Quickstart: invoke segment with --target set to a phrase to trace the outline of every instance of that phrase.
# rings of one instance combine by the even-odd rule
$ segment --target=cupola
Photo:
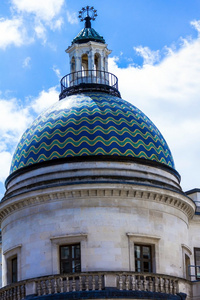
[[[66,51],[69,55],[70,61],[70,73],[62,78],[61,83],[61,90],[60,99],[62,99],[66,96],[73,94],[78,93],[85,91],[102,91],[120,97],[120,94],[118,90],[118,80],[116,76],[108,72],[108,56],[112,51],[108,49],[104,39],[91,27],[91,20],[95,20],[97,15],[96,10],[92,7],[86,6],[88,7],[82,9],[79,13],[79,17],[81,21],[85,21],[85,26],[77,36],[73,40],[71,46],[68,47]]]

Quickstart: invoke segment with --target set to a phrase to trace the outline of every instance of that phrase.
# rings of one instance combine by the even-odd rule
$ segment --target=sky
[[[159,129],[168,143],[175,161],[176,169],[182,177],[181,184],[184,191],[200,187],[200,0],[194,0],[92,0],[0,0],[0,198],[5,193],[4,182],[9,173],[13,153],[22,134],[38,114],[58,100],[60,89],[60,79],[70,72],[68,55],[65,51],[73,39],[85,25],[78,20],[78,10],[88,5],[97,9],[98,18],[91,25],[99,34],[103,36],[112,52],[109,59],[109,71],[115,74],[119,80],[119,88],[122,98],[128,101],[143,111],[154,123]]]

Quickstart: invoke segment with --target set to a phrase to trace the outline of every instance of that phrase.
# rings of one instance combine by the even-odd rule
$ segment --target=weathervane
[[[91,20],[95,20],[97,16],[97,9],[96,11],[92,5],[92,7],[88,6],[85,7],[83,7],[79,12],[79,16],[77,17],[79,17],[81,22],[85,20],[85,28],[91,28]]]

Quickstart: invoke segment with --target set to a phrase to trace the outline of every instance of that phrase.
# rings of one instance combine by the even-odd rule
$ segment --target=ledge
[[[129,233],[126,233],[128,237],[143,238],[153,240],[159,240],[162,238],[157,236],[152,236],[148,234],[149,235],[145,234],[138,234],[127,232]]]
[[[62,239],[65,239],[70,238],[68,239],[80,237],[81,238],[87,238],[88,234],[84,233],[79,233],[77,234],[71,234],[67,235],[59,236],[50,237],[50,240],[54,240],[54,241]]]

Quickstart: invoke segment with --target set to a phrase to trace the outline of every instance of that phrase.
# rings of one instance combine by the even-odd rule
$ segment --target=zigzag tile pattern
[[[23,135],[18,145],[13,158],[10,173],[26,166],[55,159],[94,155],[110,155],[141,158],[158,162],[174,168],[173,158],[166,142],[159,131],[151,121],[137,108],[120,98],[103,93],[84,93],[86,94],[73,95],[61,100],[39,116],[27,130]]]

